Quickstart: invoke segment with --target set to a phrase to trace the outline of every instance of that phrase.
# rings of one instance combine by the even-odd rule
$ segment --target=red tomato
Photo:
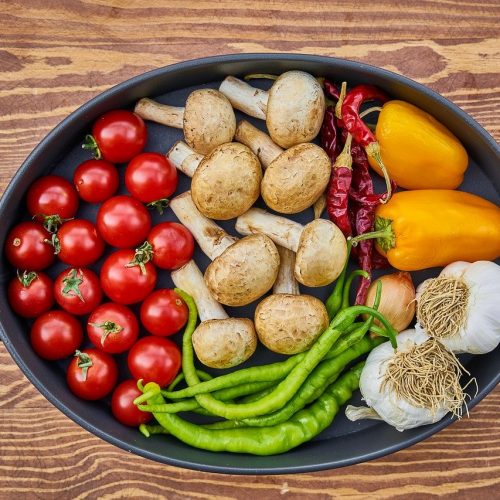
[[[108,256],[101,267],[100,276],[102,290],[113,302],[117,302],[121,304],[131,304],[140,302],[146,298],[153,290],[156,284],[157,275],[155,267],[149,262],[143,265],[143,270],[138,266],[127,267],[134,258],[134,250],[127,249],[117,251]]]
[[[151,227],[151,217],[147,209],[137,200],[129,196],[114,196],[102,204],[97,215],[97,227],[104,240],[111,245],[118,248],[127,248],[136,247],[145,240]]]
[[[140,313],[141,322],[148,332],[157,336],[168,336],[176,333],[186,324],[188,317],[188,308],[184,302],[174,290],[166,289],[161,289],[155,291],[145,299],[141,306]]]
[[[150,204],[155,204],[161,212],[165,204],[166,199],[174,193],[177,187],[178,180],[177,171],[175,167],[165,156],[158,153],[142,153],[132,159],[126,168],[125,175],[125,182],[127,189],[133,197],[144,203]]]
[[[100,203],[106,200],[115,194],[119,186],[119,177],[117,168],[112,164],[104,160],[91,159],[80,164],[75,171],[73,177],[73,182],[81,198],[90,203]]]
[[[100,350],[113,354],[121,353],[129,349],[137,339],[139,334],[139,323],[134,313],[127,307],[121,304],[109,302],[101,305],[95,309],[89,317],[87,323],[87,333],[91,342]]]
[[[118,368],[116,362],[110,355],[96,349],[87,349],[81,352],[76,350],[75,355],[68,367],[67,374],[67,382],[72,392],[79,397],[86,400],[95,400],[103,398],[112,391],[118,379]]]
[[[52,224],[60,223],[60,219],[69,219],[74,217],[77,211],[79,204],[79,200],[77,192],[74,186],[62,177],[54,175],[49,175],[40,178],[31,185],[27,193],[27,205],[29,213],[41,221],[48,227]],[[54,216],[58,216],[54,222],[49,221]],[[50,219],[46,222],[47,217]]]
[[[137,388],[136,381],[130,379],[122,382],[116,387],[113,393],[111,401],[111,409],[114,416],[118,421],[124,425],[135,427],[148,422],[152,419],[152,414],[149,412],[139,410],[133,401],[143,393]]]
[[[21,274],[18,273],[18,277],[12,279],[8,287],[8,299],[12,308],[18,315],[28,318],[34,318],[51,309],[54,303],[53,282],[45,273],[25,272]]]
[[[83,331],[81,326],[77,319],[73,316],[64,311],[54,310],[45,313],[38,317],[32,325],[30,334],[31,344],[35,352],[41,357],[48,360],[57,360],[65,358],[73,354],[81,344],[83,339]]]
[[[128,367],[133,377],[137,380],[142,379],[144,383],[151,382],[155,382],[163,388],[173,381],[179,370],[181,365],[181,354],[177,345],[168,339],[152,336],[142,338],[130,349],[127,360]]]
[[[54,285],[54,294],[56,302],[65,310],[70,313],[76,315],[83,315],[88,314],[94,310],[100,303],[102,299],[102,292],[97,275],[89,269],[84,268],[80,269],[73,268],[62,271],[56,279]]]
[[[20,223],[11,230],[6,239],[5,246],[5,254],[10,263],[14,266],[20,269],[37,271],[42,270],[51,265],[54,259],[54,249],[50,244],[51,234],[38,223],[29,221]]]
[[[142,152],[147,142],[147,130],[143,120],[133,112],[125,110],[114,110],[106,113],[96,120],[92,129],[93,138],[103,159],[113,163],[122,163],[128,161],[138,154]]]
[[[92,222],[84,219],[73,219],[63,224],[57,233],[57,241],[56,246],[59,251],[57,255],[62,262],[75,267],[85,267],[97,261],[103,253],[105,248],[105,243]]]
[[[153,227],[148,235],[147,240],[153,247],[153,255],[152,259],[154,264],[163,269],[173,270],[182,267],[192,258],[194,250],[194,240],[189,230],[181,224],[174,222],[163,222]]]

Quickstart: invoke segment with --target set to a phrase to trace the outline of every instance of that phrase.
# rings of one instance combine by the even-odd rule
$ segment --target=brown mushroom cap
[[[262,234],[255,234],[241,239],[229,247],[207,267],[204,278],[208,288],[215,299],[222,304],[232,306],[242,306],[250,303],[259,298],[272,287],[278,273],[280,259],[275,245],[270,238]]]
[[[236,127],[236,120],[233,109],[228,99],[219,91],[212,89],[200,89],[192,92],[187,99],[183,119],[183,128],[186,142],[197,152],[207,156],[214,148],[224,143],[231,142],[234,136]]]
[[[329,157],[322,148],[312,143],[304,143],[292,147],[284,152],[269,165],[265,171],[261,186],[262,196],[267,206],[280,213],[291,214],[300,212],[313,205],[325,190],[329,182],[331,171],[331,163]]]
[[[269,92],[267,107],[266,122],[269,133],[275,143],[286,149],[300,143],[312,141],[319,134],[325,111],[325,99],[323,91],[317,80],[310,74],[300,71],[290,71],[282,74],[275,82]]]
[[[262,170],[259,160],[247,146],[239,143],[227,143],[217,147],[201,161],[192,178],[191,191],[193,200],[200,212],[211,219],[226,220],[237,217],[247,211],[255,202],[259,196],[262,177]]]
[[[214,368],[229,368],[237,365],[247,360],[255,351],[257,344],[257,339],[253,323],[252,321],[246,318],[230,318],[224,319],[207,320],[201,323],[194,332],[192,337],[192,341],[195,352],[200,362],[207,366]]]
[[[332,222],[325,219],[316,219],[305,226],[300,236],[299,247],[296,254],[295,273],[295,277],[301,283],[307,286],[314,287],[324,286],[333,282],[341,273],[347,258],[347,243],[345,237],[339,228]]]
[[[255,313],[255,326],[259,339],[266,347],[275,352],[288,355],[302,352],[308,349],[329,324],[329,318],[324,304],[315,297],[307,295],[275,294],[267,297],[258,304]]]

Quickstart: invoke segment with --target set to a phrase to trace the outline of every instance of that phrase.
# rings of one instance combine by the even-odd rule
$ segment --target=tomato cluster
[[[148,420],[150,415],[137,409],[132,402],[140,394],[136,380],[153,381],[164,387],[175,378],[181,366],[181,355],[177,344],[166,338],[182,329],[188,318],[187,306],[173,289],[156,289],[158,272],[180,268],[193,257],[194,243],[191,233],[179,223],[165,221],[154,226],[148,208],[156,207],[162,214],[168,199],[177,189],[177,171],[164,155],[143,151],[147,141],[147,129],[142,119],[130,111],[116,110],[104,114],[94,124],[91,136],[87,136],[84,148],[93,150],[95,158],[85,161],[76,167],[71,182],[57,175],[50,175],[37,179],[28,189],[26,203],[32,220],[17,224],[8,234],[4,248],[7,259],[18,270],[8,287],[8,299],[15,314],[31,320],[30,339],[34,351],[42,358],[53,361],[72,357],[66,372],[67,383],[74,395],[87,400],[98,400],[111,394],[111,411],[122,424],[135,426]],[[127,363],[131,378],[118,384],[119,374],[117,363],[113,355],[128,352]],[[100,204],[95,221],[77,217],[81,203]],[[117,163],[125,163],[125,186],[129,194],[117,195],[120,185]],[[68,266],[53,279],[43,271],[58,261]],[[107,248],[113,249],[105,258],[98,272],[93,271]],[[132,309],[130,305],[137,305],[137,313]]]

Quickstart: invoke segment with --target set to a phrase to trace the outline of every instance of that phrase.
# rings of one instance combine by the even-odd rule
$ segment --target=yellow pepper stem
[[[380,247],[386,252],[395,246],[396,242],[396,237],[392,227],[392,221],[381,217],[376,217],[375,222],[375,231],[364,233],[355,237],[348,238],[353,247],[355,246],[361,241],[372,239],[376,239]]]
[[[390,178],[387,170],[382,160],[381,156],[380,147],[379,143],[375,141],[371,143],[365,148],[367,155],[375,160],[382,172],[386,183],[386,193],[385,197],[381,201],[381,203],[387,203],[392,195],[392,190]]]

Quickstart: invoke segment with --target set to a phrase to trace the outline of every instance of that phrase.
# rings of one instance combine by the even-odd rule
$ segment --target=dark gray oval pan
[[[476,193],[498,204],[500,187],[499,148],[493,139],[469,116],[444,98],[423,86],[396,74],[360,63],[316,56],[272,54],[250,54],[222,56],[186,62],[159,69],[131,79],[103,93],[81,107],[62,122],[39,144],[20,168],[0,201],[0,242],[3,247],[7,231],[18,220],[25,218],[24,193],[35,178],[52,171],[70,179],[78,163],[89,157],[80,147],[84,134],[88,132],[94,119],[107,110],[132,106],[137,99],[146,96],[155,97],[166,104],[183,105],[190,91],[198,87],[215,87],[227,75],[242,75],[255,72],[276,74],[291,69],[300,69],[338,81],[347,80],[350,85],[364,82],[378,85],[394,98],[404,99],[430,112],[458,136],[467,148],[471,162],[462,189]],[[448,416],[436,424],[401,433],[382,423],[369,421],[350,423],[340,413],[331,426],[313,441],[282,455],[270,457],[207,452],[191,448],[169,436],[157,436],[147,439],[135,430],[118,425],[109,412],[109,401],[90,403],[78,399],[69,392],[64,381],[64,372],[67,362],[49,363],[38,358],[30,348],[28,337],[29,324],[16,317],[9,308],[6,297],[6,282],[14,273],[2,257],[0,300],[0,316],[1,336],[8,350],[29,379],[45,397],[69,417],[94,434],[126,450],[154,460],[177,466],[215,472],[245,474],[264,474],[305,472],[344,466],[372,459],[402,449],[422,440],[453,422]],[[470,409],[493,389],[499,380],[500,353],[499,349],[486,355],[464,358],[464,363],[478,382],[479,391],[469,404]],[[182,132],[148,123],[149,138],[146,150],[166,152],[175,140],[181,138]],[[260,348],[250,363],[265,363],[277,357]],[[413,274],[417,284],[426,278],[437,274],[437,269]],[[87,206],[80,209],[79,216],[95,217],[96,208]],[[229,310],[232,315],[252,315],[253,307]],[[158,287],[172,286],[168,273],[162,272]],[[126,356],[119,356],[122,377],[127,377]],[[304,223],[312,218],[312,213],[308,211],[294,218]],[[308,290],[323,299],[327,296],[329,289]],[[198,252],[195,258],[204,269],[207,259]],[[178,192],[188,189],[189,181],[183,177]],[[154,215],[155,222],[172,218],[171,212],[162,217]],[[59,264],[51,270],[52,276],[64,267]],[[222,224],[234,233],[234,222]],[[259,81],[255,84],[266,88],[269,82]],[[352,399],[355,404],[360,402],[359,394]]]

